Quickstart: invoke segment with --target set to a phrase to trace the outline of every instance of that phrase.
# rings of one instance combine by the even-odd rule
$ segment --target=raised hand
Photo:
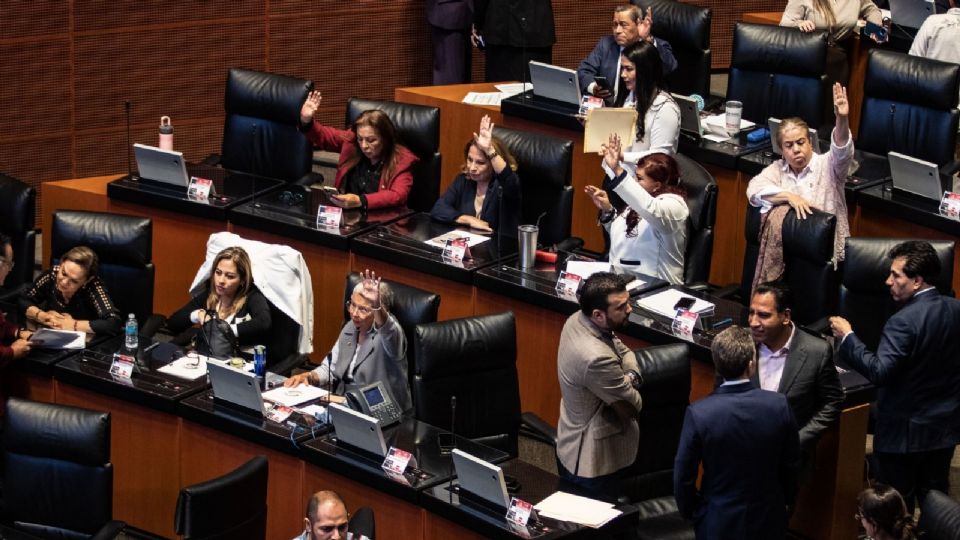
[[[374,271],[367,269],[365,269],[363,273],[363,278],[361,291],[361,295],[369,301],[370,301],[374,309],[378,309],[381,307],[380,290],[380,284],[381,278],[377,277]]]
[[[603,157],[605,164],[619,174],[619,164],[622,159],[622,144],[619,136],[615,133],[610,133],[607,143],[601,145],[600,155]]]
[[[652,15],[653,9],[651,5],[646,11],[646,13],[638,26],[638,31],[640,39],[646,41],[652,41],[652,22],[653,24]]]
[[[602,211],[607,212],[613,209],[613,207],[609,200],[608,194],[604,190],[592,185],[587,185],[584,189],[585,193],[591,198],[591,200],[598,209]]]
[[[321,92],[316,90],[309,93],[301,109],[300,116],[301,123],[306,124],[311,122],[320,105],[322,99]]]
[[[849,103],[846,88],[836,82],[833,87],[833,101],[835,113],[838,116],[846,117],[849,113]]]
[[[479,133],[475,132],[473,134],[474,141],[477,147],[485,154],[489,154],[492,142],[492,132],[494,124],[488,115],[484,115],[481,120],[479,129]]]

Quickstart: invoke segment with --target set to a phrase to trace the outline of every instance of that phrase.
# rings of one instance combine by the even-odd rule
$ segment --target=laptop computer
[[[781,119],[770,117],[768,120],[768,128],[770,133],[771,151],[779,157],[781,154],[780,148],[776,140],[776,134],[782,121]],[[812,145],[813,151],[818,154],[822,153],[817,130],[813,128],[808,128],[808,139]]]
[[[529,61],[529,68],[532,85],[534,96],[551,99],[580,107],[581,101],[580,88],[577,74],[575,70],[564,68],[557,66],[534,61]]]
[[[253,373],[240,370],[223,364],[211,359],[207,363],[208,374],[212,385],[215,399],[228,404],[238,407],[251,414],[264,415],[265,408],[261,390],[258,382]]]
[[[935,0],[890,0],[889,4],[892,22],[899,26],[908,28],[919,29],[922,24],[927,17],[936,13],[935,6]]]
[[[939,201],[942,197],[944,191],[939,170],[936,164],[895,152],[889,152],[888,157],[894,191],[922,197]]]
[[[696,100],[690,97],[676,94],[670,94],[676,101],[680,109],[681,117],[681,123],[680,128],[682,132],[686,132],[699,137],[703,137],[703,127],[701,121],[699,108]]]
[[[502,468],[482,460],[455,447],[451,453],[457,477],[461,490],[478,497],[505,510],[509,507],[510,500]]]
[[[182,152],[165,150],[155,147],[137,143],[133,145],[140,178],[168,184],[186,189],[189,185],[189,178]]]
[[[337,437],[339,441],[382,458],[387,455],[387,446],[379,422],[376,418],[366,415],[339,404],[330,404],[327,409]]]

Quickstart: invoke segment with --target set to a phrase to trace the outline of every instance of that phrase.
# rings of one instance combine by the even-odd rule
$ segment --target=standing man
[[[892,486],[903,495],[910,513],[932,488],[949,494],[948,474],[954,448],[960,441],[960,301],[940,294],[933,284],[941,270],[940,260],[930,243],[920,241],[907,241],[897,245],[888,253],[892,262],[886,283],[895,302],[903,306],[885,324],[876,353],[868,350],[854,332],[849,322],[841,317],[831,317],[830,322],[834,336],[842,340],[839,349],[840,357],[878,387],[876,403],[876,421],[873,445],[878,465],[878,480]]]
[[[528,62],[532,60],[548,64],[552,63],[552,47],[556,40],[552,5],[550,0],[474,0],[474,28],[471,40],[475,47],[485,46],[485,78],[487,82],[511,81],[529,81]]]
[[[629,92],[620,80],[620,59],[622,51],[628,46],[642,40],[650,42],[657,48],[663,65],[663,74],[667,75],[676,69],[678,64],[669,43],[652,35],[652,7],[644,16],[640,7],[630,4],[615,7],[613,22],[613,33],[601,39],[590,54],[581,62],[577,70],[578,80],[583,94],[590,94],[605,99],[608,105],[621,104]],[[595,81],[597,76],[606,77],[607,85],[601,85]]]
[[[467,83],[470,79],[470,48],[468,43],[473,17],[473,0],[426,0],[427,19],[431,29],[431,38],[433,46],[433,85],[443,85]]]
[[[583,283],[580,295],[580,311],[568,317],[561,333],[558,356],[558,376],[562,395],[558,428],[557,457],[560,477],[589,497],[615,501],[618,494],[620,471],[633,463],[638,449],[639,429],[637,418],[642,405],[639,389],[641,380],[635,355],[615,336],[614,331],[626,325],[631,310],[626,277],[602,271],[591,276]]]
[[[801,463],[806,464],[823,432],[838,421],[844,394],[833,359],[833,350],[827,342],[800,329],[791,320],[792,292],[783,283],[763,283],[754,291],[749,308],[749,323],[751,332],[758,349],[758,371],[750,378],[753,385],[762,389],[778,392],[786,396],[798,426],[801,455]]]
[[[339,540],[348,538],[348,527],[353,538],[357,540],[375,537],[375,525],[373,511],[367,507],[361,507],[351,519],[340,496],[336,492],[327,490],[314,493],[309,499],[304,520],[304,532],[293,540]]]
[[[697,540],[713,538],[764,539],[785,538],[788,517],[787,506],[793,503],[798,455],[798,438],[796,426],[786,398],[775,392],[754,388],[750,381],[756,366],[756,349],[749,330],[734,326],[719,333],[713,340],[712,355],[716,369],[725,382],[711,394],[687,408],[674,468],[674,493],[681,515],[694,522]],[[703,465],[702,485],[697,489],[698,468]]]

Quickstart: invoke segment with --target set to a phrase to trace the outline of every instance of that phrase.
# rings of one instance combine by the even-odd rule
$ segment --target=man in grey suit
[[[473,17],[473,0],[426,0],[425,5],[428,23],[430,24],[434,56],[433,61],[433,85],[442,85],[468,83],[470,79],[470,52],[469,39]]]
[[[751,299],[748,319],[751,332],[758,349],[758,367],[751,380],[755,387],[778,392],[786,396],[798,425],[802,464],[806,465],[822,433],[839,420],[844,394],[833,359],[833,350],[827,342],[800,329],[791,320],[792,293],[785,284],[769,282],[758,285]]]
[[[336,343],[320,365],[311,371],[293,376],[285,381],[285,386],[308,384],[324,387],[331,386],[334,395],[329,399],[333,402],[342,403],[346,392],[377,382],[382,382],[400,409],[405,412],[413,409],[407,375],[406,342],[402,328],[397,320],[389,311],[391,295],[388,286],[370,270],[365,270],[363,279],[354,289],[347,305],[350,319],[343,327]]]
[[[614,331],[625,326],[631,311],[625,276],[604,272],[592,275],[583,284],[580,293],[580,310],[568,318],[561,333],[558,356],[558,375],[562,394],[558,427],[557,457],[560,476],[583,494],[600,499],[615,499],[618,494],[619,472],[634,462],[639,442],[638,415],[642,405],[639,389],[641,379],[635,355],[615,336]]]

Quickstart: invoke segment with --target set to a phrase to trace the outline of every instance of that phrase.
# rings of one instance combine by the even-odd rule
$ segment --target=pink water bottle
[[[159,133],[159,143],[158,145],[160,149],[171,151],[173,150],[173,139],[174,129],[169,116],[162,116],[160,120]]]

